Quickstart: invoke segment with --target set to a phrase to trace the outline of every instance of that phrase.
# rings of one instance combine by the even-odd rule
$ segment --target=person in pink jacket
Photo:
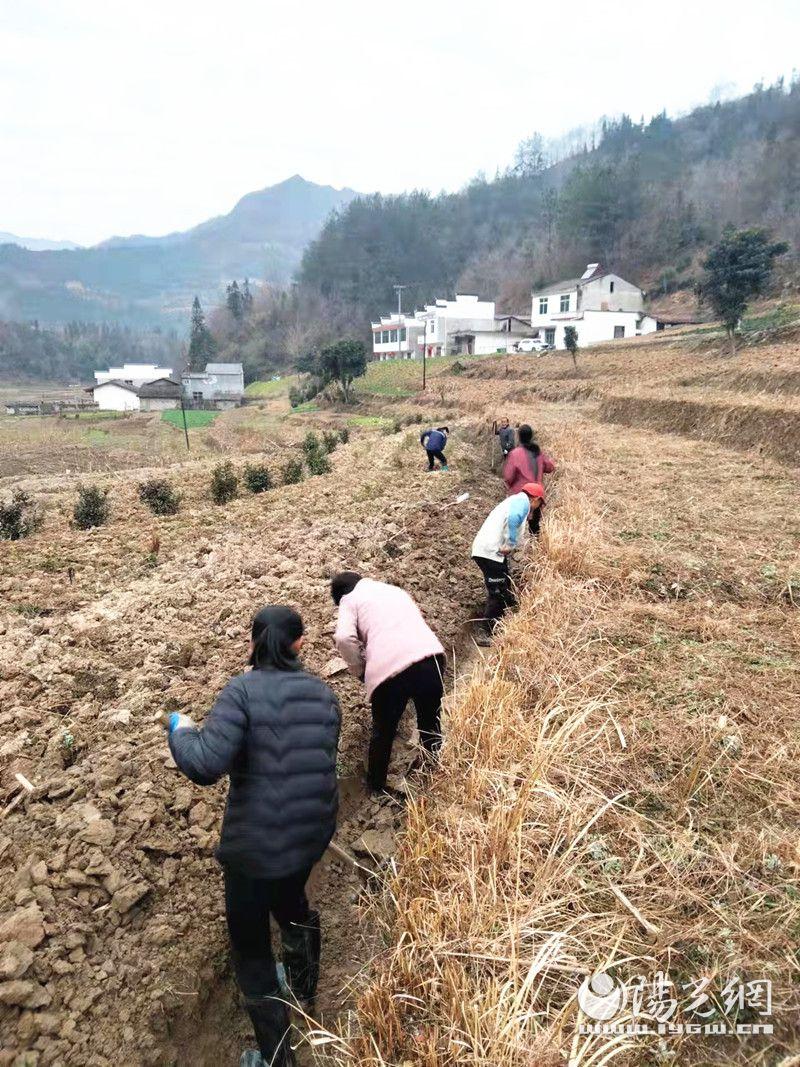
[[[555,464],[551,457],[544,453],[535,440],[532,428],[524,423],[518,430],[519,445],[508,454],[503,469],[503,477],[507,487],[507,495],[511,496],[522,491],[525,485],[529,483],[544,484],[543,475],[552,473],[555,469]],[[532,535],[536,536],[539,532],[542,512],[540,508],[531,512],[529,519],[529,528]]]
[[[400,720],[410,699],[414,702],[421,744],[432,757],[441,745],[441,710],[445,661],[443,646],[425,621],[417,605],[408,593],[396,586],[366,578],[354,572],[342,572],[331,581],[332,598],[339,609],[335,640],[337,648],[352,674],[364,681],[372,710],[372,728],[368,758],[367,781],[371,790],[380,791],[385,787],[393,743]]]

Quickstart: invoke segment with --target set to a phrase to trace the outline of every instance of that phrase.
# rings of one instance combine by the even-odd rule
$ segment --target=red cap
[[[522,486],[522,492],[525,492],[529,497],[540,498],[544,504],[545,500],[545,491],[542,485],[536,482],[529,482]]]

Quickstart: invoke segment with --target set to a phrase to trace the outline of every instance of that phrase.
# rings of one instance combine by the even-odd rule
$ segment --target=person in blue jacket
[[[335,833],[338,803],[336,760],[341,715],[335,695],[323,681],[303,669],[299,656],[304,630],[301,616],[290,607],[275,605],[259,610],[252,622],[249,671],[234,678],[222,691],[200,728],[185,714],[173,713],[168,717],[169,749],[180,771],[198,785],[210,785],[229,774],[230,785],[217,858],[223,867],[226,911],[234,972],[255,1031],[260,1050],[243,1053],[239,1067],[294,1067],[296,1061],[290,1043],[290,1018],[285,1001],[288,991],[301,1002],[313,1002],[319,971],[321,939],[319,913],[311,909],[304,890],[312,869],[322,856]],[[280,926],[285,987],[281,982],[270,944],[270,915]]]
[[[448,470],[448,466],[444,451],[448,438],[449,430],[447,426],[424,430],[419,440],[427,452],[428,462],[428,471],[434,471],[435,460],[439,460],[442,470]]]
[[[505,498],[491,512],[482,525],[473,542],[471,554],[483,575],[487,593],[487,599],[483,617],[484,629],[484,643],[494,631],[498,621],[513,602],[513,593],[508,563],[509,557],[524,545],[528,530],[527,521],[532,513],[541,508],[545,499],[544,488],[537,482],[523,484],[521,491]]]

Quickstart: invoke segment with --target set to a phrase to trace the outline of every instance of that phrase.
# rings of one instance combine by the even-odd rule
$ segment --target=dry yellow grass
[[[661,490],[638,441],[613,434],[611,447],[596,428],[573,429],[543,413],[561,469],[539,551],[527,571],[519,609],[492,652],[453,694],[442,766],[409,805],[406,829],[383,895],[367,916],[383,926],[386,946],[360,991],[358,1007],[327,1052],[335,1062],[386,1067],[528,1067],[567,1062],[576,1067],[609,1063],[770,1063],[796,1045],[798,1010],[793,952],[800,926],[797,874],[797,662],[784,669],[751,670],[746,663],[791,636],[797,621],[780,606],[765,607],[762,590],[741,585],[738,619],[723,585],[681,592],[653,582],[653,559],[666,574],[686,549],[679,536],[667,549],[662,539],[639,546],[614,534],[618,511],[646,513]],[[769,1038],[579,1036],[576,992],[584,976],[607,968],[624,978],[666,972],[678,986],[709,977],[723,1019],[720,991],[733,975],[772,980],[776,1034]],[[598,466],[631,446],[642,484],[629,484],[624,506],[607,495],[618,473]],[[750,507],[765,506],[774,520],[784,512],[785,496],[766,483]],[[700,486],[706,515],[726,507],[726,493]],[[696,542],[717,537],[712,518]],[[676,439],[668,448],[679,453],[689,445]],[[733,549],[729,563],[745,567]],[[768,631],[753,639],[753,623]]]

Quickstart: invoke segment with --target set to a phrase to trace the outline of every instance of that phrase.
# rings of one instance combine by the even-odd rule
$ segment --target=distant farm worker
[[[440,462],[441,470],[448,470],[448,466],[444,451],[449,434],[449,428],[445,426],[434,429],[427,429],[420,435],[420,441],[427,453],[429,472],[434,470],[436,459]]]
[[[284,606],[267,606],[253,618],[249,654],[251,670],[234,678],[221,692],[201,728],[183,713],[169,715],[169,747],[177,766],[192,782],[208,786],[229,773],[230,786],[217,856],[223,867],[226,911],[233,967],[261,1052],[244,1052],[240,1067],[262,1067],[262,1063],[293,1067],[296,1062],[290,1043],[287,992],[306,1004],[313,1002],[318,978],[321,942],[319,913],[310,909],[304,885],[334,835],[338,804],[336,763],[341,712],[334,694],[320,679],[304,671],[298,656],[303,642],[303,624],[298,612]],[[270,944],[270,914],[280,926],[285,984],[281,984]]]
[[[551,457],[544,453],[536,441],[532,428],[525,423],[518,429],[519,445],[508,454],[503,470],[503,477],[510,496],[521,491],[526,483],[534,483],[543,484],[543,475],[552,473],[555,469],[555,464]],[[529,517],[529,530],[534,537],[539,534],[542,508],[531,509]]]
[[[526,524],[531,512],[540,509],[546,499],[544,490],[540,483],[526,483],[520,492],[508,497],[495,507],[483,523],[472,545],[472,556],[483,574],[487,595],[483,621],[487,636],[493,632],[498,620],[514,602],[508,563],[509,556],[523,546],[526,534]]]
[[[331,584],[332,597],[339,610],[334,642],[352,674],[364,681],[372,710],[372,728],[368,757],[367,784],[375,792],[385,787],[393,743],[401,718],[410,699],[415,705],[420,742],[430,756],[435,756],[441,742],[441,709],[445,660],[443,646],[425,621],[419,608],[409,594],[395,586],[366,578],[355,572],[343,572],[334,577]]]
[[[515,446],[515,430],[510,426],[508,418],[503,418],[499,423],[495,420],[493,424],[493,433],[499,437],[502,455],[506,458]]]

